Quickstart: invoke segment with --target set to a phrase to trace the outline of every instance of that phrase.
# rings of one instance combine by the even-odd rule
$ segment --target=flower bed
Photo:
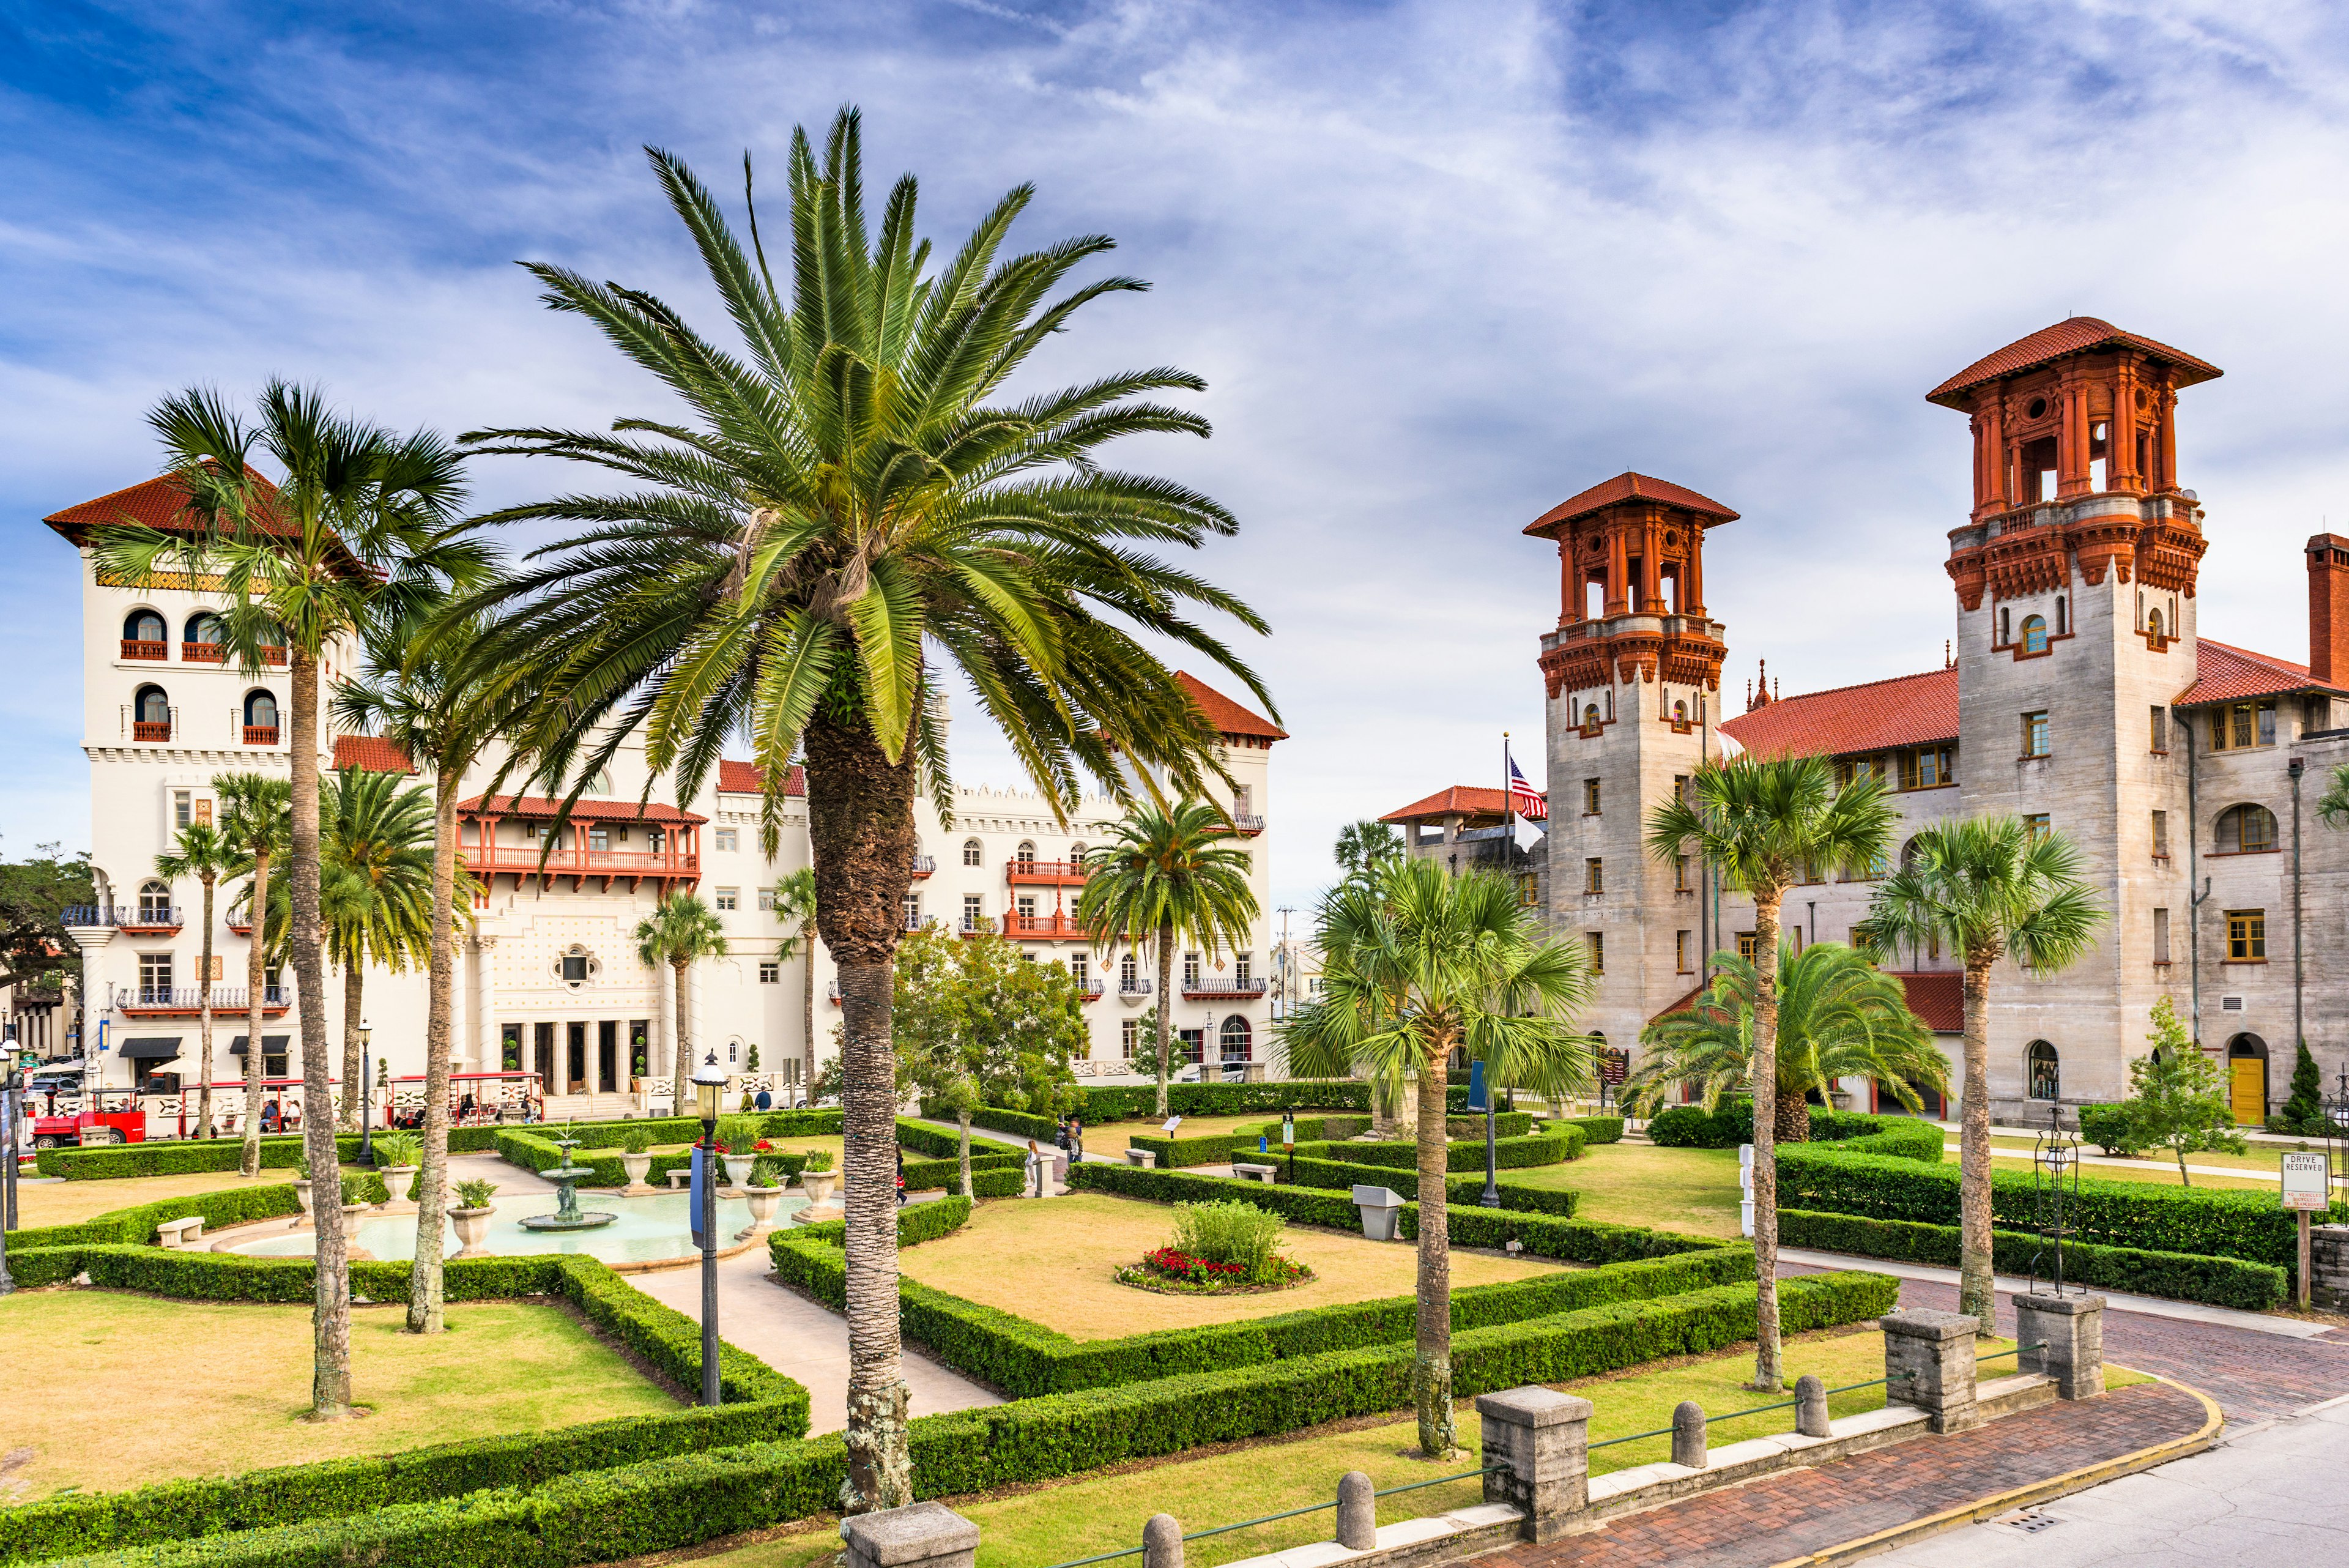
[[[1259,1276],[1265,1272],[1243,1263],[1218,1262],[1188,1254],[1169,1245],[1148,1253],[1140,1263],[1119,1267],[1113,1276],[1119,1282],[1162,1293],[1219,1295],[1269,1293],[1309,1282],[1317,1277],[1309,1267],[1286,1258],[1272,1258],[1269,1267],[1277,1275],[1269,1280]]]

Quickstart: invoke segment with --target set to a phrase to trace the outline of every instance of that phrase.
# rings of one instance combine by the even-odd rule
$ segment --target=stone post
[[[1796,1434],[1810,1438],[1824,1438],[1830,1436],[1830,1417],[1826,1396],[1822,1380],[1815,1375],[1806,1374],[1796,1379],[1795,1395],[1797,1404]]]
[[[2104,1391],[2101,1322],[2106,1299],[2098,1295],[2017,1295],[2017,1343],[2023,1347],[2018,1359],[2023,1371],[2044,1373],[2055,1382],[2060,1398],[2070,1400],[2093,1397]]]
[[[844,1568],[972,1568],[980,1537],[978,1526],[936,1501],[925,1501],[896,1509],[850,1516],[838,1528],[845,1544]]]
[[[1557,1540],[1588,1503],[1588,1423],[1594,1407],[1586,1399],[1536,1385],[1478,1396],[1475,1403],[1481,1425],[1482,1450],[1488,1462],[1506,1467],[1485,1474],[1484,1500],[1513,1506],[1524,1512],[1523,1536],[1537,1543]]]
[[[1172,1516],[1163,1512],[1151,1517],[1145,1523],[1143,1541],[1143,1568],[1184,1568],[1185,1548],[1179,1522]]]
[[[2311,1276],[2312,1298],[2315,1305],[2334,1308],[2349,1305],[2349,1226],[2318,1224],[2312,1227]]]
[[[1340,1479],[1338,1494],[1336,1538],[1339,1544],[1351,1551],[1367,1552],[1376,1548],[1376,1508],[1374,1484],[1365,1472],[1350,1471]]]
[[[1924,1310],[1897,1312],[1881,1319],[1889,1400],[1924,1409],[1935,1434],[1961,1430],[1977,1425],[1975,1343],[1980,1322],[1969,1314]]]
[[[1671,1463],[1693,1469],[1703,1469],[1706,1463],[1707,1439],[1706,1420],[1700,1403],[1685,1399],[1677,1405],[1672,1418]]]

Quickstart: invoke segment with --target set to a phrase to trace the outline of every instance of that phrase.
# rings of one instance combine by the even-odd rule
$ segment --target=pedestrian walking
[[[901,1208],[905,1206],[906,1199],[904,1151],[901,1146],[895,1152],[895,1181],[897,1205]]]
[[[1042,1199],[1045,1195],[1045,1172],[1047,1168],[1046,1159],[1035,1140],[1031,1137],[1028,1142],[1028,1166],[1031,1176],[1034,1198]]]
[[[1083,1149],[1082,1143],[1083,1128],[1081,1113],[1072,1113],[1068,1124],[1071,1168],[1083,1160]]]

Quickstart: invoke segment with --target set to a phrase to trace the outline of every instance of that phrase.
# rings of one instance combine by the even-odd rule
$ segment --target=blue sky
[[[815,4],[113,5],[0,2],[0,505],[17,546],[0,582],[0,705],[13,764],[0,779],[0,855],[88,839],[72,557],[37,518],[152,472],[143,413],[166,390],[204,380],[243,395],[273,372],[321,382],[342,402],[397,425],[582,424],[663,410],[657,394],[573,323],[539,309],[516,257],[558,261],[714,315],[638,149],[668,146],[724,188],[750,149],[778,189],[790,128],[862,105],[872,187],[906,168],[922,177],[927,233],[949,244],[1009,184],[1037,182],[1027,241],[1102,230],[1122,242],[1110,264],[1156,286],[1095,308],[1043,365],[1056,381],[1169,361],[1204,374],[1214,440],[1133,447],[1124,460],[1206,487],[1244,520],[1204,563],[1269,616],[1277,635],[1252,649],[1296,738],[1275,753],[1276,893],[1301,906],[1323,879],[1335,827],[1454,782],[1493,783],[1504,728],[1540,758],[1536,637],[1557,615],[1552,558],[1517,530],[1556,500],[1630,466],[1694,486],[1744,514],[1712,537],[1706,597],[1730,628],[1732,704],[1761,656],[1789,692],[1934,667],[1951,628],[1944,537],[1968,503],[1965,425],[1921,394],[1981,353],[2076,311],[2178,344],[2229,372],[2183,401],[2181,466],[2210,512],[2202,629],[2292,659],[2305,651],[2301,540],[2348,517],[2344,171],[2349,171],[2349,25],[2320,5],[1709,5]],[[1007,753],[967,722],[956,732],[964,781],[1012,783]],[[483,503],[519,500],[555,482],[515,459],[476,469]]]

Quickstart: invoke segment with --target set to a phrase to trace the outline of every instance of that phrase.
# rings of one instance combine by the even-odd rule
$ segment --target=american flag
[[[1521,815],[1532,820],[1545,820],[1547,816],[1546,798],[1529,784],[1512,759],[1508,763],[1508,794],[1512,807]]]

